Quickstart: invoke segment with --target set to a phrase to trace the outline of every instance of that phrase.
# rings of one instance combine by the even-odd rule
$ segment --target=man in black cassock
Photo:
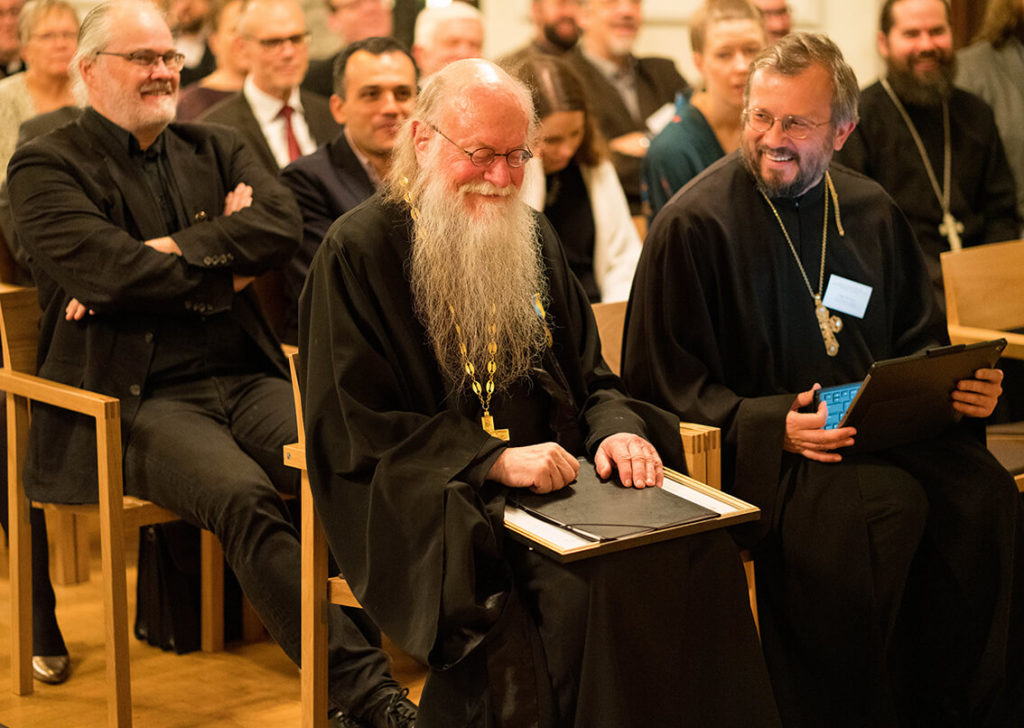
[[[634,282],[624,349],[624,379],[630,391],[689,419],[722,427],[725,488],[762,508],[761,522],[739,535],[755,550],[761,635],[780,713],[786,726],[1015,726],[1002,703],[1008,678],[1008,644],[1020,626],[1011,616],[1018,501],[1013,482],[966,425],[935,439],[863,455],[845,451],[858,437],[853,427],[825,431],[826,405],[805,413],[815,388],[861,380],[874,360],[918,352],[941,340],[944,328],[912,230],[890,197],[874,181],[829,162],[856,125],[857,80],[836,46],[824,36],[797,34],[783,38],[756,58],[748,81],[742,149],[715,164],[677,194],[655,219]],[[951,407],[970,417],[987,416],[1001,391],[999,370],[980,370],[953,393]],[[824,282],[824,327],[815,313]]]
[[[586,298],[549,224],[516,198],[535,122],[528,91],[486,60],[454,62],[431,78],[397,140],[386,188],[333,224],[314,260],[300,304],[300,356],[309,470],[313,492],[331,547],[361,603],[389,636],[430,668],[417,719],[419,728],[462,726],[777,726],[778,720],[745,596],[736,550],[727,534],[717,531],[562,565],[505,537],[502,513],[509,489],[558,490],[576,477],[578,456],[587,455],[604,477],[616,470],[626,486],[658,486],[662,455],[670,466],[682,467],[677,418],[627,396],[601,357],[597,330]]]
[[[881,184],[894,199],[906,216],[925,255],[925,259],[941,308],[945,310],[939,254],[956,247],[1018,239],[1021,225],[1016,212],[1016,187],[990,107],[980,97],[952,85],[955,67],[948,5],[945,0],[889,0],[882,6],[877,44],[886,65],[885,76],[862,91],[859,106],[860,122],[841,151],[837,152],[836,161],[862,172]]]

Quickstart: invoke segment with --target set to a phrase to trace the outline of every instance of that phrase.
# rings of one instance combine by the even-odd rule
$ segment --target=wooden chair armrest
[[[114,419],[119,417],[119,402],[117,398],[74,387],[36,376],[3,368],[0,372],[0,389],[13,395],[55,406],[99,419]]]
[[[283,456],[285,465],[300,470],[306,470],[306,461],[304,444],[300,443],[291,443],[283,446]]]
[[[968,344],[1000,338],[1006,338],[1008,343],[1003,353],[1004,358],[1024,359],[1024,334],[1017,333],[995,329],[978,328],[958,325],[949,325],[948,331],[952,344]]]

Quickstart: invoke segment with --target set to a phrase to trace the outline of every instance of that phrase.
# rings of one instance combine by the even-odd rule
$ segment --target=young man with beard
[[[887,0],[882,7],[877,43],[886,65],[886,76],[862,91],[860,105],[861,122],[835,160],[875,178],[893,197],[909,221],[924,254],[940,308],[945,310],[939,256],[943,250],[1019,238],[1020,226],[1016,211],[1016,188],[990,107],[980,98],[953,85],[955,65],[947,0]]]
[[[783,723],[789,728],[863,728],[867,726],[1020,726],[1004,714],[1003,697],[1009,695],[1008,644],[1022,625],[1011,617],[1019,502],[1015,484],[966,424],[930,440],[865,454],[846,451],[858,436],[853,427],[825,430],[826,405],[809,412],[815,388],[862,380],[874,360],[916,352],[936,345],[945,332],[913,232],[892,200],[878,184],[829,161],[848,139],[857,121],[857,81],[835,44],[824,36],[799,33],[782,38],[755,58],[746,90],[742,149],[714,164],[663,208],[648,236],[633,285],[623,354],[624,380],[630,392],[691,420],[719,426],[723,436],[724,488],[762,508],[758,525],[737,534],[755,552],[761,637]],[[953,392],[950,407],[972,419],[989,415],[1000,393],[1001,371],[980,369]]]
[[[281,447],[297,438],[287,364],[249,285],[256,275],[285,261],[297,245],[301,220],[291,193],[260,165],[234,132],[216,127],[173,123],[182,59],[164,19],[150,2],[101,3],[83,21],[74,66],[88,94],[89,107],[75,121],[18,149],[10,165],[9,187],[17,234],[30,253],[41,305],[39,373],[44,377],[113,396],[120,400],[125,492],[153,501],[219,536],[228,562],[271,635],[296,663],[299,657],[300,543],[280,492],[295,492],[298,478],[281,461]],[[387,657],[372,645],[338,607],[330,609],[330,703],[346,713],[336,724],[350,728],[412,726],[414,712],[389,674]],[[96,501],[95,442],[91,420],[35,403],[24,479],[32,500],[78,503]]]
[[[719,530],[564,565],[505,537],[502,515],[507,493],[523,487],[542,494],[559,490],[576,477],[579,455],[591,458],[602,477],[616,472],[626,486],[649,487],[662,483],[662,461],[681,466],[677,418],[628,397],[604,363],[589,303],[548,223],[517,198],[535,124],[529,92],[488,61],[466,60],[451,64],[429,79],[396,143],[385,189],[331,226],[310,271],[300,308],[300,357],[310,479],[331,547],[360,601],[389,636],[430,668],[417,719],[418,728],[646,726],[692,725],[705,727],[778,726],[731,538]]]
[[[573,48],[580,37],[579,17],[581,10],[581,0],[531,0],[530,13],[536,29],[535,38],[524,47],[499,60],[503,67],[512,68],[533,55],[561,55]]]

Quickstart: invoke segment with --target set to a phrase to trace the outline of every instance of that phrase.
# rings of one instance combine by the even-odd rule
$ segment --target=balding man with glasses
[[[298,478],[281,463],[281,446],[296,439],[291,387],[281,349],[249,284],[269,267],[284,264],[299,242],[302,221],[293,197],[255,157],[233,131],[211,126],[173,123],[183,59],[160,12],[148,2],[124,0],[95,7],[82,24],[78,50],[72,65],[88,95],[89,107],[72,123],[24,145],[13,157],[8,179],[17,235],[30,254],[42,309],[39,371],[41,376],[120,398],[125,491],[157,503],[219,536],[227,560],[270,633],[293,660],[299,659],[300,544],[281,492],[295,492]],[[329,609],[329,696],[338,726],[388,728],[411,726],[415,710],[390,676],[387,659],[338,607]],[[35,404],[24,479],[31,499],[46,502],[95,502],[95,440],[89,420]]]
[[[330,140],[342,129],[334,120],[325,97],[299,89],[309,63],[309,35],[300,5],[294,0],[250,0],[243,7],[237,30],[237,41],[251,66],[241,91],[207,110],[199,119],[233,127],[246,139],[268,170],[276,172],[301,156],[312,153],[318,146]]]

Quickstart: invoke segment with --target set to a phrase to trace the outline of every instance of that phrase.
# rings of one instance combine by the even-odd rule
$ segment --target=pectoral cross
[[[962,246],[960,235],[964,230],[963,224],[954,217],[951,212],[946,211],[943,216],[943,220],[938,229],[941,235],[946,236],[952,251],[957,251],[961,250]]]
[[[823,303],[820,295],[815,295],[815,312],[826,350],[828,356],[833,357],[837,355],[839,347],[835,334],[842,330],[842,320],[837,316],[831,316],[829,309]]]
[[[489,413],[485,412],[481,419],[481,423],[483,430],[492,436],[504,441],[509,441],[510,437],[508,428],[497,430],[494,428],[493,418]]]

